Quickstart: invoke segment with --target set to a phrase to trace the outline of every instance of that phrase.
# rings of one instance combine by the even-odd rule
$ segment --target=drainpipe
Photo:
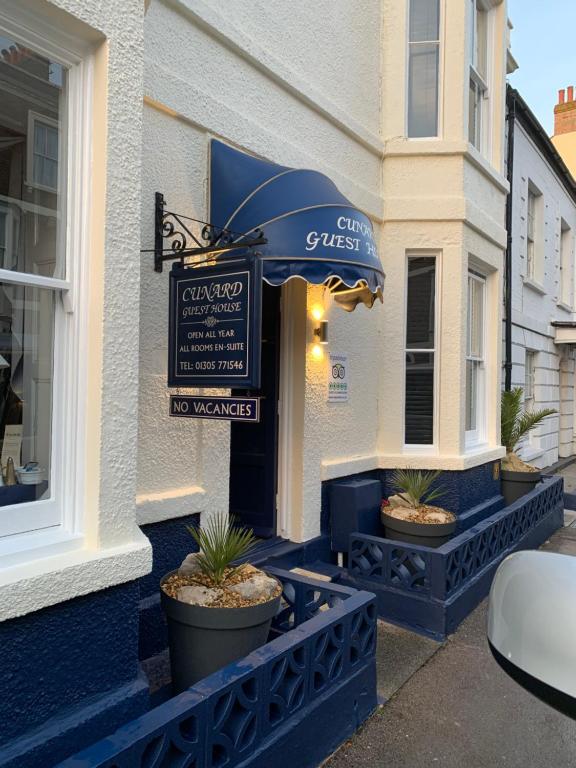
[[[507,121],[508,135],[507,158],[507,177],[510,188],[506,203],[506,219],[507,241],[504,265],[505,269],[504,273],[505,289],[504,299],[505,323],[505,359],[504,363],[505,375],[505,390],[510,392],[512,377],[512,254],[512,196],[514,148],[514,134],[516,111],[516,101],[512,93],[508,101]]]

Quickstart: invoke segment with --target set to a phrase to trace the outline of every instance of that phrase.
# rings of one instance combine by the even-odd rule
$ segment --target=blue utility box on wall
[[[380,480],[372,478],[355,478],[331,483],[329,491],[330,517],[331,547],[333,552],[347,552],[349,545],[349,535],[354,532],[360,532],[370,535],[383,535],[380,517],[380,509],[382,497],[382,488]]]

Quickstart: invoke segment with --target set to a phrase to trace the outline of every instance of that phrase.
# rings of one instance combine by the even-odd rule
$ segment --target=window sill
[[[465,441],[465,455],[472,455],[484,452],[489,448],[488,442],[484,440],[472,440],[468,441]]]
[[[524,276],[523,279],[523,283],[524,285],[540,295],[546,295],[546,291],[544,287],[537,281],[532,278]]]
[[[31,561],[29,548],[26,562],[14,563],[17,554],[4,556],[12,559],[12,564],[0,557],[0,621],[11,619],[78,597],[139,578],[150,572],[152,563],[151,547],[147,538],[136,528],[134,540],[120,546],[98,549],[89,549],[81,538],[61,536],[61,540],[35,547],[37,556]]]
[[[569,305],[568,305],[561,301],[557,301],[557,307],[562,310],[567,312],[572,313],[574,312],[574,308]]]

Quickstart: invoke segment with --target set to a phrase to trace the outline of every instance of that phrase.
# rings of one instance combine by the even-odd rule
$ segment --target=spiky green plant
[[[508,391],[503,391],[501,398],[501,443],[505,446],[507,453],[512,453],[522,438],[545,418],[556,413],[555,409],[545,409],[529,412],[523,411],[523,389],[518,387]]]
[[[413,469],[397,469],[392,476],[392,482],[394,489],[398,491],[398,495],[408,503],[413,508],[429,504],[434,500],[445,494],[445,491],[440,487],[430,490],[432,483],[437,479],[440,474],[440,470],[432,471],[425,471]]]
[[[231,576],[238,568],[230,569],[233,562],[245,556],[254,546],[256,542],[256,538],[252,530],[237,526],[229,515],[225,513],[219,513],[210,517],[206,524],[202,527],[188,526],[188,530],[196,542],[200,550],[197,561],[202,573],[209,579],[214,586],[220,585],[224,580],[226,576]]]

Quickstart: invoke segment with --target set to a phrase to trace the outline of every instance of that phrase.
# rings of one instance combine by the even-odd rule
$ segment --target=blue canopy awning
[[[263,262],[263,278],[272,285],[279,285],[296,276],[314,284],[327,284],[337,300],[345,309],[352,310],[360,300],[371,307],[376,297],[382,298],[384,275],[374,240],[372,223],[367,216],[353,206],[329,178],[320,172],[277,165],[235,149],[217,140],[211,141],[210,220],[215,227],[228,229],[238,233],[239,240],[261,228],[268,243],[257,248]]]

